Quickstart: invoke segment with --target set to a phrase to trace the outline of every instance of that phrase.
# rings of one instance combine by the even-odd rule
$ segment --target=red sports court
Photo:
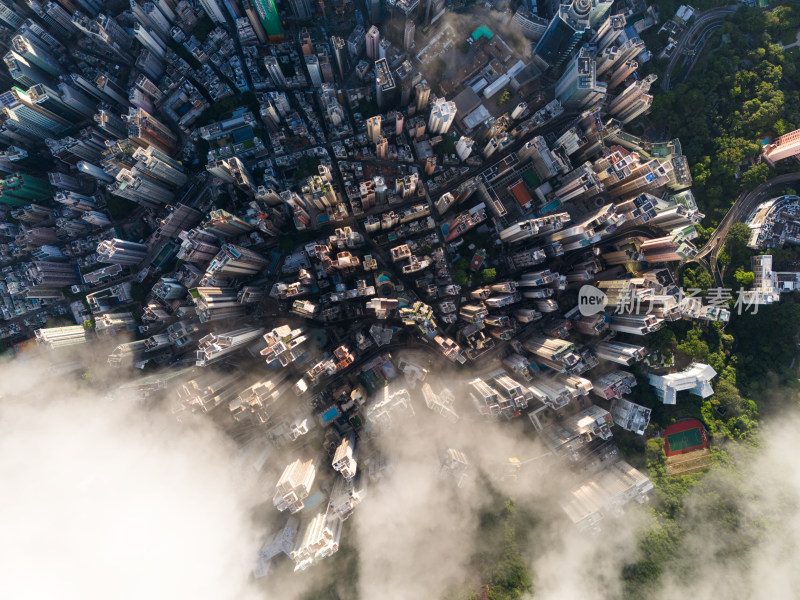
[[[691,452],[699,449],[703,449],[709,446],[708,436],[702,424],[697,419],[686,419],[668,426],[665,430],[664,436],[665,444],[665,452],[668,457]]]

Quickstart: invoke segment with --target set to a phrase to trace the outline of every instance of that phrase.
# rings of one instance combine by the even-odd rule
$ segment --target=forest
[[[706,54],[686,81],[665,92],[659,89],[654,97],[650,121],[668,130],[671,137],[679,137],[692,169],[694,194],[707,218],[703,225],[710,228],[716,225],[741,191],[754,188],[775,174],[767,165],[757,161],[763,141],[800,128],[800,46],[783,50],[779,42],[794,36],[800,25],[800,6],[794,1],[767,11],[744,6],[716,32],[706,46]],[[779,165],[779,169],[792,169],[788,165]]]

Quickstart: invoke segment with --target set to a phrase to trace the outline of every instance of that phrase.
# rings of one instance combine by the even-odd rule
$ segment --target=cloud
[[[16,362],[0,366],[0,479],[3,489],[0,517],[0,597],[16,600],[182,598],[248,600],[255,597],[297,600],[316,586],[334,584],[350,598],[397,600],[440,597],[446,591],[479,578],[473,558],[480,545],[477,535],[480,511],[511,497],[531,516],[530,543],[526,544],[537,600],[577,600],[624,597],[623,566],[641,559],[638,542],[654,522],[651,509],[632,505],[620,519],[609,519],[601,536],[578,533],[559,508],[565,491],[584,476],[550,457],[523,467],[517,480],[495,481],[507,457],[535,458],[544,452],[523,422],[495,424],[475,418],[463,407],[461,420],[454,425],[427,410],[420,398],[415,398],[416,416],[363,444],[358,467],[365,473],[377,450],[394,466],[390,475],[369,486],[368,496],[345,525],[345,540],[357,552],[357,578],[344,579],[339,555],[296,575],[289,560],[282,558],[265,579],[254,582],[250,574],[261,543],[285,517],[270,504],[276,474],[298,450],[295,446],[272,455],[263,473],[254,471],[233,439],[208,416],[177,421],[168,411],[105,398],[66,376],[41,377],[47,365]],[[800,586],[800,467],[793,457],[800,417],[784,415],[780,422],[762,425],[762,445],[757,449],[728,448],[736,469],[713,468],[685,498],[680,524],[686,532],[648,598],[709,597],[756,600],[794,597]],[[460,489],[439,471],[446,448],[458,448],[470,458],[473,476]],[[445,383],[460,397],[462,374],[430,374],[434,389]],[[334,475],[322,464],[318,484],[328,486]]]
[[[254,477],[238,465],[235,448],[207,419],[179,425],[171,415],[104,400],[67,384],[65,379],[38,380],[40,389],[30,386],[38,369],[14,362],[0,370],[4,392],[0,405],[0,479],[3,488],[0,517],[0,597],[17,600],[56,598],[68,600],[167,598],[240,599],[255,597],[250,585],[250,573],[259,544],[259,533],[251,525],[251,509],[259,495],[254,491]]]
[[[685,526],[689,533],[680,545],[678,554],[682,557],[665,575],[657,599],[662,600],[677,597],[723,597],[735,600],[766,600],[797,597],[800,586],[800,510],[800,466],[795,459],[797,429],[800,424],[800,416],[790,412],[777,421],[768,422],[762,429],[760,448],[748,451],[734,447],[730,448],[737,470],[713,470],[686,503]]]

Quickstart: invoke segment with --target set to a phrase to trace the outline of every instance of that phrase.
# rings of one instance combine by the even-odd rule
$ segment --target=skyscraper
[[[313,15],[313,6],[311,0],[288,0],[288,5],[293,15],[297,20],[302,21],[310,20]]]
[[[614,0],[591,0],[591,6],[589,16],[589,26],[593,29],[598,29],[598,26],[605,21],[607,15],[613,4]]]
[[[255,230],[254,226],[240,218],[221,209],[210,211],[206,220],[203,225],[203,229],[221,237],[228,238],[237,236],[243,233],[248,233]]]
[[[366,120],[367,130],[367,136],[373,143],[377,143],[378,139],[381,135],[381,131],[382,119],[381,115],[376,115],[371,117]]]
[[[408,51],[413,48],[414,44],[415,32],[415,25],[414,21],[409,19],[405,23],[403,40],[403,46],[404,50]]]
[[[340,78],[344,79],[345,74],[348,70],[349,62],[347,46],[345,40],[336,36],[332,36],[330,40],[333,53],[339,74]]]
[[[593,0],[573,0],[572,4],[560,6],[535,48],[534,55],[547,66],[553,69],[558,69],[569,56],[590,26],[589,22]]]
[[[383,109],[389,106],[394,100],[396,89],[394,79],[386,59],[382,58],[375,62],[376,80],[376,96],[378,107]]]
[[[204,367],[223,358],[225,356],[245,347],[246,345],[262,335],[265,330],[251,326],[247,326],[222,333],[211,333],[200,339],[198,344],[198,348],[196,354],[196,365]]]
[[[265,67],[275,86],[282,87],[286,86],[286,79],[275,56],[266,56],[264,60]]]
[[[650,73],[646,78],[633,82],[608,105],[607,112],[615,117],[623,123],[627,123],[647,111],[652,103],[653,97],[648,92],[652,84],[657,80],[657,75]]]
[[[376,60],[379,56],[380,33],[377,27],[374,25],[366,32],[366,54],[369,59]]]
[[[123,115],[123,119],[127,124],[128,134],[130,137],[143,145],[151,145],[168,154],[174,152],[177,147],[177,137],[172,133],[171,129],[140,108],[130,108],[127,115]]]
[[[40,105],[35,103],[27,92],[17,87],[12,87],[10,91],[0,95],[0,106],[10,121],[29,134],[37,138],[43,139],[53,134],[57,135],[63,132],[73,124],[68,120]]]
[[[422,76],[413,66],[409,60],[404,60],[396,69],[394,74],[395,84],[399,88],[400,98],[400,103],[403,107],[408,106],[411,100],[414,89],[417,84],[421,82]]]
[[[209,263],[219,251],[219,238],[212,234],[199,229],[193,229],[179,233],[179,239],[183,241],[177,255],[178,259],[188,262],[205,265]]]
[[[154,147],[150,146],[145,149],[140,147],[135,150],[132,157],[137,160],[136,167],[137,170],[161,181],[169,184],[174,187],[179,187],[186,183],[187,179],[183,165]]]
[[[13,31],[15,31],[24,23],[24,18],[16,11],[5,4],[0,4],[0,21],[7,27]]]
[[[134,37],[146,48],[159,57],[164,57],[166,50],[166,43],[161,39],[160,35],[150,28],[137,22],[134,25],[133,29]],[[212,0],[204,0],[205,3],[214,1]]]
[[[59,63],[57,57],[34,36],[30,35],[26,36],[19,35],[15,35],[12,39],[11,47],[16,53],[25,58],[31,63],[35,65],[51,75],[58,75],[64,70]]]
[[[261,22],[257,11],[252,0],[242,0],[242,6],[260,43],[265,43],[269,40]]]
[[[211,173],[225,181],[232,183],[249,196],[253,196],[256,190],[256,186],[250,173],[240,159],[236,157],[232,157],[227,159],[210,160],[206,168]]]
[[[32,63],[27,59],[13,51],[8,51],[3,58],[5,64],[12,78],[20,84],[26,87],[29,87],[38,83],[52,83],[53,79],[47,72]]]
[[[61,93],[43,84],[38,84],[28,89],[28,96],[34,104],[55,114],[68,121],[76,123],[92,116],[93,111],[91,106],[86,106],[77,102],[67,103]]]
[[[454,121],[457,110],[455,102],[451,101],[447,101],[443,98],[437,98],[432,107],[428,123],[428,128],[431,133],[438,134],[446,134]]]
[[[459,140],[456,145],[456,153],[460,160],[464,161],[468,158],[471,153],[473,149],[474,144],[474,140],[468,137],[462,136]]]
[[[597,48],[600,53],[613,44],[624,30],[626,23],[625,14],[610,15],[596,30],[591,41]]]
[[[379,137],[376,143],[376,155],[379,160],[388,160],[388,139],[383,137]]]
[[[284,34],[279,15],[275,6],[274,0],[253,0],[253,3],[262,25],[271,42],[283,41]]]
[[[426,109],[430,98],[430,88],[426,81],[421,81],[415,88],[415,99],[416,111],[420,112]]]
[[[304,56],[305,63],[313,86],[316,87],[321,87],[322,83],[322,76],[318,57],[312,54],[308,56]]]
[[[565,108],[575,109],[602,104],[606,94],[606,83],[598,82],[596,76],[596,62],[584,46],[579,54],[569,65],[557,83],[555,90],[555,95]]]
[[[141,262],[147,256],[147,245],[115,238],[114,239],[101,241],[97,248],[98,260],[105,263],[114,263],[128,265],[135,265]]]
[[[212,21],[219,24],[224,25],[226,22],[222,7],[217,0],[199,0],[203,9]]]
[[[313,458],[306,461],[298,459],[286,467],[276,485],[276,492],[273,498],[273,503],[280,512],[288,509],[292,514],[304,508],[304,499],[309,497],[316,474],[315,464]]]
[[[61,327],[39,329],[35,331],[36,339],[38,343],[49,347],[51,350],[60,347],[82,344],[88,341],[88,331],[81,325]]]
[[[148,207],[158,207],[169,202],[174,196],[173,190],[159,181],[140,172],[135,167],[131,169],[122,169],[116,173],[114,182],[106,187],[109,192]]]

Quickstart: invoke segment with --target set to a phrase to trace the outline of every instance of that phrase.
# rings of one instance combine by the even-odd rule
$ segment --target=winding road
[[[743,222],[759,204],[771,198],[783,188],[792,184],[800,183],[800,172],[795,172],[778,176],[751,190],[740,195],[720,222],[707,244],[700,249],[697,255],[686,262],[698,262],[707,267],[714,276],[718,286],[722,286],[722,278],[717,262],[719,253],[723,246],[728,232],[734,223]]]
[[[670,90],[672,85],[671,76],[674,69],[677,65],[681,58],[685,56],[690,45],[693,39],[697,37],[698,32],[701,32],[702,44],[701,42],[700,47],[704,45],[708,32],[716,27],[709,27],[717,21],[721,22],[733,15],[738,9],[739,5],[731,5],[707,10],[699,14],[695,21],[682,35],[671,56],[670,61],[665,71],[661,86],[663,90]]]

